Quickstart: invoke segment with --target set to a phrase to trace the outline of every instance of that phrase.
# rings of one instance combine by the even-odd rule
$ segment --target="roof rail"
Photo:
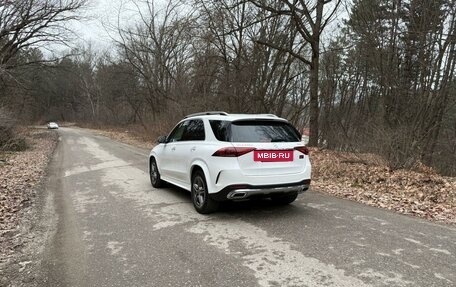
[[[265,116],[278,118],[278,116],[274,114],[261,114],[259,115]]]
[[[207,112],[202,112],[190,114],[184,117],[185,118],[187,118],[196,116],[209,115],[222,115],[226,116],[229,114],[223,111],[209,111]]]

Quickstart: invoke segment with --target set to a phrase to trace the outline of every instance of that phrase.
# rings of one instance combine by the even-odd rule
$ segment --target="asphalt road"
[[[224,205],[219,212],[206,216],[196,213],[191,203],[189,193],[174,187],[155,189],[150,186],[147,170],[148,151],[116,142],[81,129],[60,128],[58,132],[61,140],[51,164],[50,179],[47,188],[51,203],[48,211],[55,215],[55,226],[46,244],[40,286],[311,286],[456,286],[456,228],[435,224],[310,191],[300,196],[297,201],[288,206],[275,206],[267,200]]]

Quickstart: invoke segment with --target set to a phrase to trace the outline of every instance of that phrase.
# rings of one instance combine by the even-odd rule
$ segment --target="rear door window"
[[[188,125],[183,133],[181,140],[184,141],[201,141],[205,140],[205,135],[204,124],[202,120],[198,119],[194,120],[190,120]]]

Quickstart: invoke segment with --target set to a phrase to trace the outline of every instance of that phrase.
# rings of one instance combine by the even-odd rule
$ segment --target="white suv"
[[[198,213],[209,213],[216,210],[220,201],[231,200],[242,200],[255,197],[268,197],[279,203],[286,204],[293,202],[299,193],[307,190],[310,184],[311,170],[307,147],[302,143],[300,134],[287,120],[268,114],[228,114],[224,112],[206,112],[189,115],[179,122],[167,137],[163,136],[159,137],[158,144],[151,150],[149,165],[151,183],[154,188],[162,187],[165,181],[190,191],[193,204]]]

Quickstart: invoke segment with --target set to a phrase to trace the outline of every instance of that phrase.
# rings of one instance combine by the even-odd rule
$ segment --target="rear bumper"
[[[310,185],[311,179],[307,179],[302,181],[288,184],[270,185],[247,185],[243,184],[235,185],[231,185],[224,188],[218,192],[209,194],[211,198],[217,201],[236,200],[240,200],[257,197],[268,197],[279,194],[291,193],[296,192],[301,193],[307,191]]]

